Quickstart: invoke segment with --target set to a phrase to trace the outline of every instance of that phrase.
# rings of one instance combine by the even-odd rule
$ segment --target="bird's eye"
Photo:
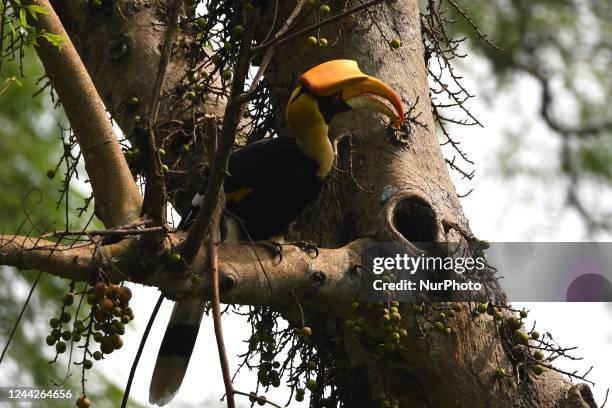
[[[339,93],[333,94],[335,95],[330,96],[330,101],[333,103],[339,103],[337,102],[341,101],[341,94]]]

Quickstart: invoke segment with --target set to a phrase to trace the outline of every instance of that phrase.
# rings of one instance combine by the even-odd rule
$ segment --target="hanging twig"
[[[250,28],[245,32],[239,52],[237,65],[230,97],[226,106],[219,145],[212,162],[211,173],[207,183],[201,205],[195,220],[189,229],[187,238],[182,242],[180,252],[188,265],[195,256],[205,235],[209,228],[225,178],[231,150],[234,144],[236,134],[236,130],[240,120],[241,104],[234,98],[243,93],[245,81],[250,65],[250,45],[253,34],[253,24],[249,24]],[[213,116],[206,119],[206,130],[209,135],[216,134],[216,121]]]
[[[294,291],[292,289],[291,293],[294,300],[299,311],[300,315],[300,320],[301,326],[299,327],[304,327],[305,325],[305,321],[304,316],[303,309],[300,302],[299,301],[298,297],[296,296]]]
[[[0,364],[1,364],[7,351],[10,344],[19,325],[25,311],[28,305],[32,295],[37,285],[42,274],[40,270],[33,284],[23,305],[19,315],[15,323],[0,357]]]
[[[218,264],[218,244],[220,240],[219,232],[222,209],[219,204],[214,213],[211,225],[211,230],[209,242],[209,250],[211,275],[212,301],[212,305],[214,328],[219,357],[226,394],[228,408],[235,408],[234,393],[232,381],[223,336],[221,317],[220,300],[219,275]]]
[[[212,306],[214,329],[222,375],[226,392],[227,402],[228,408],[235,408],[233,385],[223,337],[220,302],[219,267],[219,252],[218,245],[221,241],[220,236],[220,223],[224,202],[223,186],[222,185],[218,195],[217,203],[212,216],[210,228],[210,234],[208,246],[211,276]],[[212,130],[207,147],[210,155],[213,156],[217,153],[217,145],[216,130]]]
[[[603,403],[600,408],[604,408],[607,403],[610,390],[609,387],[606,392],[605,399]]]
[[[163,294],[160,294],[153,310],[150,317],[142,337],[135,357],[133,361],[124,393],[122,401],[121,408],[126,408],[132,383],[138,363],[142,354],[145,345],[153,323],[156,317],[164,298]]]

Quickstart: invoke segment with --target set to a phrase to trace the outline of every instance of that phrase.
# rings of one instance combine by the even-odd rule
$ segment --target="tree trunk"
[[[412,108],[409,132],[396,132],[385,128],[371,115],[367,117],[359,111],[332,122],[331,137],[342,138],[339,163],[343,170],[332,177],[318,205],[304,216],[296,231],[301,238],[313,240],[327,247],[338,247],[360,237],[373,235],[380,240],[390,240],[410,245],[421,242],[447,242],[474,241],[447,169],[436,134],[432,116],[418,6],[416,0],[390,3],[343,19],[338,24],[323,28],[319,36],[328,38],[329,47],[311,47],[302,37],[279,50],[267,71],[267,79],[273,92],[271,100],[277,101],[278,123],[282,126],[282,111],[298,75],[310,67],[330,59],[345,58],[356,60],[364,71],[388,83]],[[336,353],[349,361],[336,363],[341,369],[336,381],[344,386],[346,406],[370,406],[379,392],[399,398],[402,407],[456,407],[477,406],[482,407],[555,406],[568,386],[555,373],[529,383],[517,384],[513,381],[494,382],[493,376],[498,360],[507,373],[513,370],[506,357],[502,342],[497,340],[493,323],[473,325],[469,313],[460,314],[454,325],[451,338],[427,329],[424,337],[420,337],[421,324],[404,306],[403,323],[414,340],[396,361],[381,364],[345,329],[337,318],[324,313],[316,313],[316,330],[322,331],[321,339],[340,336],[345,340]],[[397,50],[391,49],[388,40],[400,38],[403,45]],[[293,6],[285,1],[282,15],[290,12]],[[340,3],[333,3],[332,8],[340,7]],[[495,292],[499,287],[491,282]]]

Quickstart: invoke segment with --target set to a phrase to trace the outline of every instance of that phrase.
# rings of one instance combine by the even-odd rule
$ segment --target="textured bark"
[[[161,54],[161,50],[167,26],[165,20],[167,2],[148,0],[121,0],[103,3],[102,8],[92,8],[89,1],[51,0],[84,62],[105,104],[128,139],[138,148],[142,143],[133,131],[134,117],[144,115],[153,95]],[[183,96],[186,72],[188,64],[186,43],[194,33],[181,33],[176,40],[167,71],[156,134],[157,145],[164,148],[168,154],[166,158],[168,163],[177,162],[175,172],[168,174],[166,180],[169,198],[179,212],[186,206],[202,181],[196,175],[201,171],[206,160],[205,143],[200,134],[194,131],[195,122],[206,114],[222,118],[226,99],[215,96],[208,97],[193,111],[183,103]],[[181,144],[163,145],[164,137],[168,131],[176,130],[177,126],[194,135],[189,153],[180,152]],[[129,100],[136,96],[140,101],[137,106],[130,105]]]
[[[353,137],[340,140],[340,169],[328,184],[318,205],[311,209],[295,227],[293,233],[333,249],[323,249],[316,260],[298,249],[288,250],[280,266],[267,255],[260,255],[274,291],[270,295],[266,279],[248,246],[221,247],[219,267],[225,284],[223,298],[225,302],[272,306],[292,317],[290,290],[294,290],[309,308],[309,318],[315,333],[323,333],[322,337],[343,339],[337,350],[338,373],[334,380],[341,389],[346,407],[372,407],[374,394],[383,389],[400,399],[401,407],[570,407],[595,406],[587,386],[571,385],[551,370],[525,381],[515,376],[496,382],[491,374],[498,365],[513,373],[505,340],[498,336],[491,319],[474,320],[468,313],[460,313],[452,323],[453,334],[447,337],[431,329],[431,323],[419,321],[405,306],[402,322],[410,334],[408,348],[391,361],[375,361],[343,327],[341,320],[347,304],[358,295],[356,268],[364,236],[396,241],[413,247],[424,241],[474,241],[452,184],[438,143],[432,118],[417,1],[393,1],[372,11],[372,16],[357,14],[322,29],[321,34],[329,39],[330,47],[308,47],[304,38],[298,38],[278,49],[266,74],[280,128],[283,124],[282,113],[297,74],[327,59],[348,58],[357,60],[364,71],[385,81],[403,97],[407,105],[417,102],[413,113],[424,126],[412,123],[410,132],[390,132],[379,119],[359,112],[345,115],[332,126],[332,137],[353,132]],[[121,110],[122,102],[137,94],[145,107],[153,90],[163,32],[155,23],[163,14],[161,4],[143,0],[112,2],[112,8],[91,11],[85,2],[55,1],[107,106],[111,108],[124,130],[131,128],[134,111]],[[192,265],[193,275],[175,277],[162,259],[139,260],[134,239],[103,247],[97,257],[99,265],[109,264],[112,279],[129,279],[162,288],[175,297],[201,296],[209,290],[206,275],[206,250],[201,250]],[[26,268],[37,267],[71,279],[86,279],[92,271],[86,260],[93,256],[91,247],[53,252],[22,250],[21,244],[32,246],[34,241],[14,240],[10,244],[5,236],[0,262]],[[166,89],[170,99],[187,65],[178,45],[170,66]],[[174,190],[180,191],[192,177],[182,175],[169,181]],[[401,38],[404,46],[393,52],[382,37]],[[195,152],[185,168],[192,175],[202,159]],[[203,109],[219,115],[224,101],[211,101]],[[290,13],[294,2],[280,2],[280,22]],[[341,8],[334,2],[331,9]]]
[[[304,222],[299,228],[313,238],[320,239],[327,245],[336,245],[352,240],[356,236],[378,232],[389,227],[385,225],[383,208],[390,200],[400,207],[411,201],[431,209],[430,213],[425,209],[402,223],[410,226],[401,231],[403,225],[394,225],[399,231],[386,231],[399,240],[398,232],[409,242],[448,241],[444,225],[456,225],[457,229],[468,234],[469,229],[440,150],[433,123],[420,29],[418,9],[413,2],[394,2],[372,10],[372,19],[366,12],[350,16],[339,23],[322,29],[321,36],[328,38],[330,46],[326,48],[308,46],[302,37],[279,50],[267,73],[268,79],[275,93],[271,99],[277,102],[276,111],[281,113],[297,76],[306,69],[329,59],[346,58],[357,60],[363,71],[388,83],[403,99],[406,105],[418,101],[414,114],[420,114],[419,121],[428,128],[412,125],[411,134],[391,135],[376,119],[361,112],[347,114],[332,123],[331,138],[354,131],[352,160],[354,177],[364,188],[360,188],[350,174],[342,173],[331,183],[339,203],[334,203],[330,196],[323,196],[323,209],[318,216],[320,223]],[[371,20],[375,19],[387,38],[401,38],[404,45],[398,50],[393,51]],[[340,211],[324,211],[335,207]],[[287,3],[285,13],[292,7]]]
[[[279,49],[267,73],[279,117],[277,123],[283,125],[282,113],[296,76],[313,66],[329,59],[346,58],[357,60],[363,71],[388,83],[410,105],[416,103],[414,112],[422,126],[412,123],[410,133],[393,134],[376,119],[361,112],[351,113],[332,123],[331,138],[342,136],[339,164],[343,171],[335,174],[317,205],[303,217],[295,232],[299,237],[313,240],[327,247],[338,247],[359,237],[373,235],[382,240],[392,240],[410,246],[423,242],[453,242],[474,240],[448,172],[435,131],[432,115],[417,1],[389,2],[368,13],[355,14],[334,25],[322,29],[320,35],[328,39],[330,46],[326,48],[308,46],[303,37]],[[398,397],[403,407],[508,407],[525,406],[554,407],[567,398],[568,383],[553,372],[527,383],[514,381],[494,382],[492,374],[499,363],[508,372],[513,372],[502,343],[497,339],[493,323],[473,322],[469,314],[461,313],[453,325],[453,334],[450,338],[427,329],[424,338],[419,337],[421,326],[406,309],[403,315],[411,317],[403,322],[414,340],[399,362],[383,364],[367,355],[340,325],[327,336],[343,335],[345,348],[339,355],[348,355],[348,368],[336,379],[350,390],[346,395],[348,406],[371,406],[373,395],[383,389]],[[334,318],[326,314],[317,314],[317,328],[335,327]],[[401,38],[403,46],[398,50],[392,50],[385,39]],[[284,2],[281,15],[289,14],[292,5]],[[352,132],[352,147],[348,148],[346,133]],[[334,2],[331,9],[340,9],[341,3]],[[489,282],[494,289],[494,295],[498,289],[495,282]],[[371,387],[364,392],[363,384]]]
[[[304,306],[330,311],[335,315],[345,314],[351,301],[359,295],[361,281],[357,272],[361,249],[369,244],[371,240],[359,240],[342,248],[334,249],[321,249],[320,256],[316,257],[295,247],[286,247],[281,263],[266,249],[240,245],[219,245],[219,261],[220,279],[225,303],[262,306],[269,305],[279,309],[295,308],[295,301],[292,292],[303,299]],[[31,238],[0,235],[0,264],[14,266],[20,269],[41,269],[53,275],[66,279],[82,282],[94,282],[101,270],[110,281],[117,282],[125,280],[159,288],[170,298],[211,298],[210,274],[199,272],[208,270],[209,261],[207,251],[200,251],[190,268],[198,272],[183,276],[179,279],[169,266],[170,260],[162,256],[158,259],[147,261],[134,257],[138,244],[130,240],[124,240],[116,244],[104,246],[87,245],[63,246],[50,241]],[[170,234],[171,241],[184,238],[184,233]]]
[[[42,40],[36,50],[45,68],[46,73],[59,95],[66,114],[74,131],[85,161],[85,165],[95,197],[96,213],[108,228],[126,224],[139,219],[141,200],[141,196],[130,172],[103,104],[99,97],[88,73],[50,4],[45,0],[37,0],[24,4],[35,4],[49,11],[37,19],[30,19],[30,23],[41,32],[47,32],[62,36],[65,40],[62,45],[61,49]]]

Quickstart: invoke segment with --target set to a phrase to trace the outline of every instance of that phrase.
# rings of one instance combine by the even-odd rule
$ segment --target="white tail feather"
[[[200,300],[182,300],[175,303],[156,362],[151,381],[149,393],[149,403],[161,406],[167,404],[175,396],[179,389],[186,372],[204,310],[204,302]]]

